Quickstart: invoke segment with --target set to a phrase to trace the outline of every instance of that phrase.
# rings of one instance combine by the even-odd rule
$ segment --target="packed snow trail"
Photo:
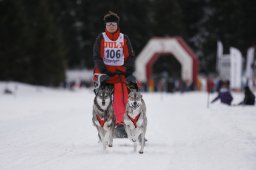
[[[180,94],[142,93],[147,106],[148,127],[146,136],[148,140],[143,154],[134,153],[132,143],[127,139],[114,139],[114,146],[104,151],[98,141],[97,133],[91,122],[91,114],[94,94],[89,90],[70,91],[49,89],[19,84],[19,87],[15,95],[8,95],[0,94],[0,169],[7,170],[83,170],[87,169],[94,170],[110,169],[115,170],[145,169],[178,170],[256,170],[256,106],[244,107],[240,106],[232,107],[225,106],[218,103],[211,105],[207,110],[207,93],[196,92]],[[236,94],[234,103],[238,103],[242,98],[242,94]],[[0,83],[0,92],[2,87]]]

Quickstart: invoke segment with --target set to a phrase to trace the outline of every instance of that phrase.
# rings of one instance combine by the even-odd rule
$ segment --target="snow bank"
[[[132,143],[126,139],[115,139],[113,148],[108,148],[105,153],[98,141],[96,131],[91,122],[91,113],[94,94],[91,90],[80,90],[74,91],[47,89],[49,88],[31,86],[19,83],[15,95],[6,95],[0,93],[0,169],[9,170],[23,169],[40,170],[50,169],[57,170],[68,170],[72,169],[79,170],[91,169],[95,170],[99,169],[124,170],[136,169],[187,170],[256,170],[256,111],[255,106],[248,107],[238,106],[231,107],[216,103],[207,108],[207,94],[202,92],[166,94],[162,93],[143,93],[143,97],[147,104],[148,128],[146,137],[148,141],[142,155],[133,152]],[[234,103],[238,103],[244,95],[236,92]],[[5,87],[7,83],[0,83],[0,91]],[[11,83],[9,87],[15,89],[15,84]],[[216,94],[211,94],[210,99],[214,98]]]

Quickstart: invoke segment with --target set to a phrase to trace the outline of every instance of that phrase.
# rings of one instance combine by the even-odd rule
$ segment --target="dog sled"
[[[133,86],[132,88],[138,89],[138,85],[136,79],[132,76],[128,76],[127,78],[123,75],[122,74],[118,74],[115,76],[110,78],[105,74],[95,74],[94,83],[94,91],[96,95],[99,88],[103,88],[106,86],[112,90],[113,97],[112,95],[113,100],[112,107],[113,105],[114,114],[116,119],[116,123],[113,136],[115,138],[127,138],[127,134],[124,127],[124,116],[126,104],[128,99],[128,95],[131,87],[129,86]],[[103,83],[108,80],[112,79],[114,83],[110,85],[108,84]]]

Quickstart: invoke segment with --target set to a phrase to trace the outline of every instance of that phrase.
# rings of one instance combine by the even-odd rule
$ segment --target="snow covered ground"
[[[15,91],[14,95],[2,94],[6,84],[0,81],[0,170],[101,170],[105,169],[118,170],[144,169],[151,170],[256,170],[256,106],[246,107],[240,106],[230,107],[216,103],[207,108],[207,93],[197,92],[182,94],[143,93],[143,97],[147,104],[148,128],[146,137],[148,141],[143,154],[134,153],[132,143],[126,139],[115,139],[113,148],[108,148],[105,153],[98,141],[96,130],[92,125],[91,120],[92,103],[94,95],[91,90],[85,90],[70,91],[10,83],[8,86]],[[236,100],[232,103],[238,103],[244,96],[238,93],[233,95]],[[216,96],[212,94],[211,99]]]

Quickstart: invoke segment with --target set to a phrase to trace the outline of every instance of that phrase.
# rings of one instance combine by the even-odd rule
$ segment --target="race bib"
[[[103,58],[104,64],[112,66],[122,66],[124,63],[124,56],[123,52],[124,40],[124,36],[121,32],[117,40],[115,41],[110,40],[107,36],[105,32],[103,33],[104,43],[104,56]]]

